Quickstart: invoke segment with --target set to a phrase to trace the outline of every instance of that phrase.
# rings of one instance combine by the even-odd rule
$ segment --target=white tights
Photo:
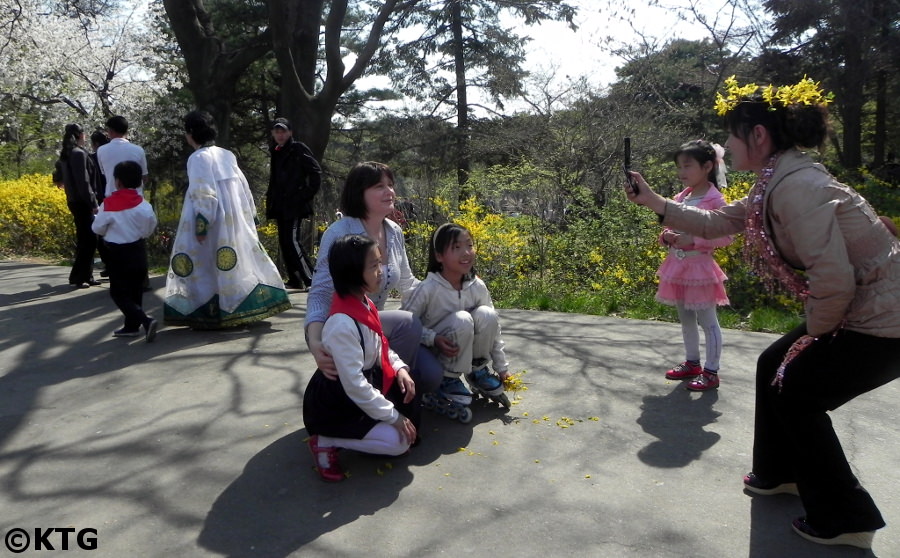
[[[369,431],[363,439],[338,438],[319,435],[318,447],[335,447],[344,448],[371,454],[396,456],[405,453],[410,446],[395,427],[384,422],[379,422]],[[321,466],[328,467],[327,461]],[[324,453],[319,455],[324,458]]]
[[[689,310],[678,304],[677,309],[682,329],[686,360],[700,362],[699,335],[698,326],[703,329],[705,337],[706,357],[704,368],[714,371],[719,370],[722,347],[722,333],[717,318],[716,307],[696,310]]]

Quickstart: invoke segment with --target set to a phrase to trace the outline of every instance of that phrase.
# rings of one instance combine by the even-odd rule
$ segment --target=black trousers
[[[94,253],[97,247],[97,235],[92,231],[93,211],[89,208],[68,204],[74,220],[76,237],[76,250],[73,265],[69,277],[69,284],[76,285],[87,282],[93,279],[93,261]]]
[[[841,331],[835,336],[820,338],[800,354],[786,367],[781,392],[771,382],[789,347],[807,331],[805,323],[772,344],[758,359],[756,383],[756,408],[753,455],[753,472],[770,482],[796,482],[809,524],[823,533],[871,531],[883,527],[885,523],[873,499],[853,474],[827,413],[858,396],[900,377],[900,339],[876,337],[849,331]]]
[[[302,218],[279,218],[276,220],[278,232],[279,247],[288,277],[288,285],[296,287],[305,286],[309,287],[312,281],[313,265],[303,246],[301,228]]]
[[[108,276],[110,284],[110,296],[124,316],[124,329],[131,331],[137,330],[148,323],[149,319],[143,310],[142,304],[144,281],[148,273],[146,245],[144,239],[133,243],[123,244],[106,243],[107,263]]]

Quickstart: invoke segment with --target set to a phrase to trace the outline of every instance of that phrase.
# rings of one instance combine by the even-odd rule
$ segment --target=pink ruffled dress
[[[709,240],[695,237],[693,245],[678,249],[670,247],[669,252],[657,272],[659,285],[655,299],[664,304],[675,306],[680,302],[686,309],[695,310],[730,304],[723,284],[727,277],[712,256],[714,249],[732,243],[732,237],[728,236]],[[727,204],[719,190],[711,185],[704,197],[698,200],[689,198],[692,188],[687,188],[674,197],[674,201],[702,209],[716,209]],[[661,234],[660,243],[664,245]]]

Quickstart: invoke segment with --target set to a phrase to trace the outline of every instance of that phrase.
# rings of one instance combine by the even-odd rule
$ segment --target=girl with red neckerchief
[[[310,436],[308,443],[321,479],[330,482],[339,482],[345,477],[336,453],[342,448],[378,455],[402,455],[415,443],[420,410],[415,385],[409,373],[409,368],[389,347],[376,307],[366,294],[380,290],[382,279],[381,251],[376,241],[364,235],[346,235],[336,240],[329,252],[329,267],[335,290],[328,317],[322,329],[322,345],[333,357],[339,381],[331,380],[318,368],[304,392],[303,411],[304,424]]]

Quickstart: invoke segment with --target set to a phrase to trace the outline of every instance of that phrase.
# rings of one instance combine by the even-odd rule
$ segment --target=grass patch
[[[495,299],[495,303],[498,307],[542,311],[549,311],[618,317],[627,319],[648,320],[679,323],[676,308],[658,303],[652,295],[646,293],[625,298],[600,292],[582,293],[557,293],[531,288],[524,288],[517,291],[505,293],[502,300]],[[786,333],[802,323],[803,317],[791,312],[770,308],[755,309],[745,315],[731,307],[720,307],[717,312],[721,328],[772,333]]]

